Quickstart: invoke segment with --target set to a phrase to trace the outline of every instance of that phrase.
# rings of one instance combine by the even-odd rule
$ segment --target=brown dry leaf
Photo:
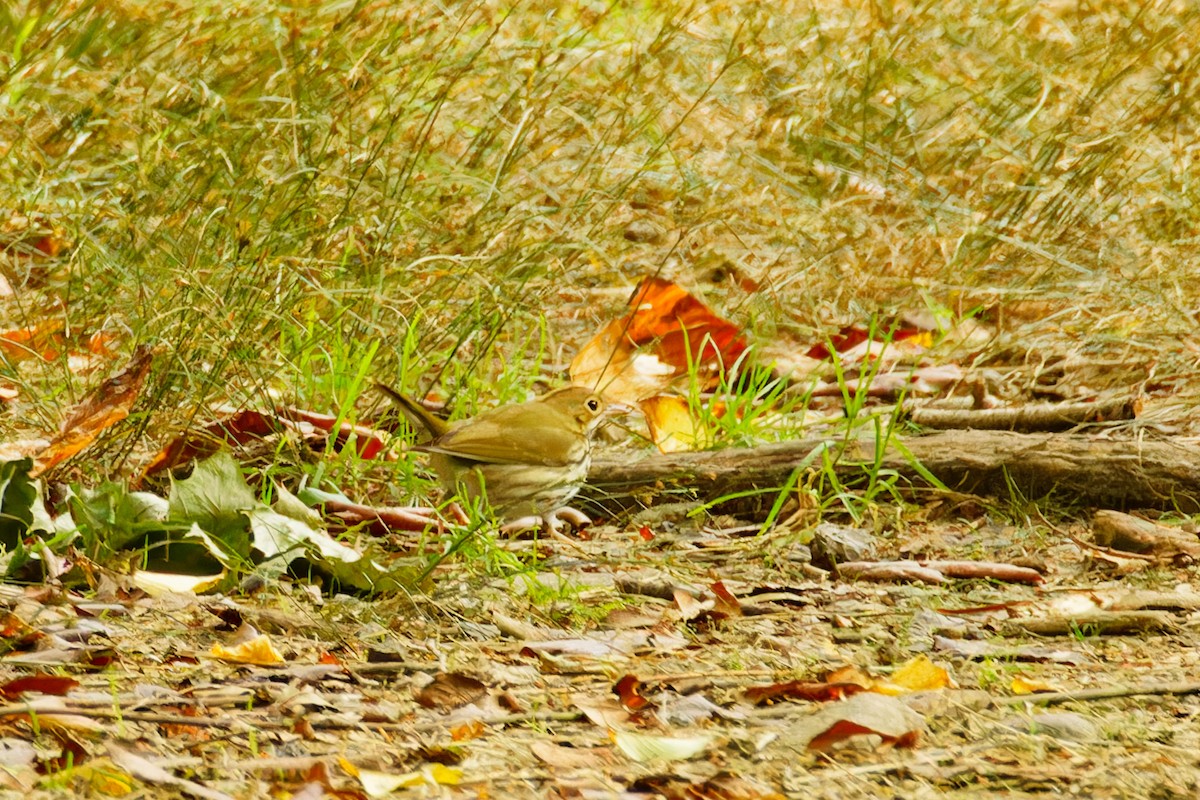
[[[651,613],[643,609],[623,607],[615,609],[607,614],[603,620],[603,627],[609,629],[620,630],[650,627],[655,626],[664,620],[661,614]]]
[[[579,695],[572,698],[572,703],[596,726],[607,729],[619,728],[630,724],[633,715],[615,698],[602,698],[598,699],[583,695]]]
[[[865,690],[863,686],[854,682],[818,682],[791,681],[762,686],[750,687],[745,690],[745,697],[756,705],[762,705],[783,699],[798,699],[813,702],[827,702],[833,700],[839,700]]]
[[[228,648],[219,643],[213,645],[210,654],[214,657],[225,661],[263,666],[275,666],[285,662],[283,655],[277,650],[266,634],[259,634],[253,638],[243,642],[232,648]]]
[[[414,698],[418,704],[426,708],[438,708],[445,709],[456,708],[476,702],[486,694],[487,688],[481,681],[460,673],[438,673],[431,682],[419,691]]]
[[[609,323],[573,359],[570,368],[572,383],[596,387],[608,399],[633,404],[666,388],[674,377],[685,374],[694,363],[702,374],[714,379],[724,370],[732,367],[747,349],[745,338],[738,327],[716,315],[705,305],[676,284],[657,277],[648,277],[642,281],[631,296],[629,313]]]
[[[153,348],[143,345],[137,348],[127,368],[118,375],[105,381],[85,397],[63,424],[48,448],[39,455],[30,476],[36,477],[86,448],[106,429],[126,418],[137,399],[152,364]]]
[[[691,621],[712,610],[715,604],[714,600],[700,601],[688,592],[678,588],[672,592],[674,601],[680,612],[682,620]]]
[[[99,735],[110,732],[108,726],[91,718],[72,713],[74,709],[61,697],[46,695],[29,698],[21,705],[21,710],[31,716],[35,716],[43,730],[51,732],[66,746],[73,742],[75,734]]]
[[[611,747],[574,747],[543,741],[538,741],[530,745],[530,750],[534,756],[551,767],[564,770],[605,769],[609,768],[617,761]]]
[[[814,714],[795,723],[791,732],[806,740],[809,750],[823,751],[853,736],[872,734],[877,735],[887,744],[902,747],[915,747],[926,724],[921,716],[896,698],[870,692],[864,692],[855,695],[840,703],[821,706]]]

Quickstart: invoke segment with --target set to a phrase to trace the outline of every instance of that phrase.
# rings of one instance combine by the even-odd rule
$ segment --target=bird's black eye
[[[600,409],[600,401],[595,398],[590,398],[586,401],[586,405],[589,411],[594,412],[598,412]]]

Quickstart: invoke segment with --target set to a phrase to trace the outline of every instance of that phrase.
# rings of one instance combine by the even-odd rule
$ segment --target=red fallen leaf
[[[249,409],[244,409],[197,429],[191,430],[173,440],[157,454],[144,469],[138,483],[149,476],[185,463],[212,455],[223,445],[239,445],[289,430],[301,430],[295,423],[304,422],[318,429],[335,434],[339,447],[344,444],[351,433],[356,434],[358,453],[362,458],[374,458],[384,449],[385,443],[379,432],[367,427],[342,423],[334,430],[337,418],[301,409],[280,407],[272,414]]]
[[[317,663],[322,664],[337,665],[341,666],[342,662],[336,655],[327,651],[323,651],[319,657]]]
[[[718,580],[708,587],[713,592],[717,599],[714,609],[715,612],[724,614],[729,617],[739,617],[743,616],[743,612],[740,603],[734,595],[724,586],[723,582]]]
[[[605,395],[615,400],[636,402],[665,388],[673,378],[687,372],[690,364],[695,364],[715,382],[720,373],[734,364],[747,348],[747,342],[737,326],[720,317],[678,285],[657,277],[648,277],[641,282],[631,297],[629,313],[608,323],[574,358],[569,369],[573,383],[598,387]],[[647,360],[638,361],[639,355],[651,357]]]
[[[919,733],[914,731],[907,731],[898,736],[885,734],[868,725],[864,725],[850,720],[843,720],[834,724],[823,734],[810,741],[808,747],[813,750],[820,751],[827,750],[834,744],[856,735],[871,734],[879,735],[885,743],[904,748],[910,748],[915,747],[919,740]]]
[[[644,525],[639,529],[638,534],[643,541],[652,541],[655,537],[653,531],[647,526]]]
[[[149,476],[196,459],[201,459],[213,454],[224,444],[243,444],[284,430],[288,426],[276,418],[253,410],[240,410],[229,416],[211,423],[201,428],[189,431],[173,440],[156,455],[143,470],[139,482]]]
[[[426,708],[455,708],[470,704],[482,698],[486,694],[487,686],[480,681],[460,673],[438,673],[433,680],[416,694],[414,699],[420,705]]]
[[[651,705],[650,701],[640,694],[641,683],[633,674],[627,674],[617,681],[613,688],[613,692],[617,695],[623,707],[630,712],[642,711]]]
[[[821,343],[812,346],[804,355],[816,359],[825,359],[830,357],[833,352],[842,352],[863,342],[869,338],[869,334],[865,329],[855,326],[845,326],[837,334],[831,337],[829,344]]]
[[[60,432],[46,449],[38,456],[31,476],[36,477],[86,448],[106,429],[126,418],[139,395],[152,364],[153,348],[142,344],[135,351],[128,367],[118,375],[105,381],[87,395],[61,427]]]
[[[896,698],[865,691],[842,702],[820,706],[814,713],[796,720],[790,727],[791,733],[799,740],[807,739],[807,749],[818,751],[828,750],[835,744],[855,735],[871,734],[879,736],[885,745],[910,748],[916,746],[926,726],[922,716]]]
[[[822,360],[830,357],[832,353],[829,348],[830,343],[833,348],[832,352],[843,353],[871,339],[871,332],[864,328],[852,325],[843,327],[838,334],[831,337],[829,344],[820,343],[813,346],[804,354],[810,358]],[[912,326],[895,328],[890,334],[886,334],[886,329],[876,330],[877,335],[884,335],[892,342],[898,342],[927,332]]]
[[[41,673],[37,673],[0,684],[0,697],[7,699],[17,699],[22,693],[34,692],[46,695],[64,695],[71,689],[79,686],[79,682],[69,677],[57,676]]]
[[[867,690],[864,686],[856,683],[840,682],[817,682],[792,681],[748,688],[744,692],[746,698],[757,705],[762,705],[782,699],[796,699],[814,702],[825,702],[842,699]]]

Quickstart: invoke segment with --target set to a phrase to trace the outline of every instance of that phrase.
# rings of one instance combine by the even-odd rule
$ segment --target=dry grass
[[[1197,255],[1197,204],[1189,167],[1196,145],[1199,12],[1187,3],[1004,3],[983,8],[784,3],[758,7],[613,5],[564,10],[553,4],[452,6],[331,3],[270,12],[256,3],[228,7],[77,2],[15,7],[1,29],[3,181],[9,207],[47,215],[77,243],[62,279],[3,304],[18,325],[52,309],[76,331],[106,329],[169,342],[179,355],[168,386],[197,402],[275,390],[345,400],[345,373],[367,354],[363,342],[383,342],[376,369],[387,375],[407,323],[419,326],[417,353],[402,369],[413,382],[476,385],[539,355],[557,363],[620,297],[588,294],[592,287],[626,287],[647,269],[678,276],[753,328],[760,341],[805,344],[840,323],[929,306],[981,313],[1021,345],[1166,363],[1171,375],[1194,366],[1196,294],[1188,267]],[[634,219],[651,221],[662,237],[633,243],[623,235]],[[525,332],[543,313],[550,342]],[[736,289],[730,275],[760,282],[756,293]]]

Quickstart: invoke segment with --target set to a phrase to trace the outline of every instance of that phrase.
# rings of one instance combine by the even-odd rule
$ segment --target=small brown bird
[[[518,530],[544,525],[557,534],[563,520],[579,528],[591,521],[582,512],[566,506],[584,483],[591,460],[592,437],[610,407],[598,394],[584,387],[570,386],[555,390],[532,401],[488,410],[474,417],[451,424],[435,416],[417,402],[382,384],[375,386],[396,402],[414,427],[429,434],[431,440],[415,448],[431,454],[430,462],[446,492],[474,500],[484,496],[497,516],[506,522],[504,530]]]

